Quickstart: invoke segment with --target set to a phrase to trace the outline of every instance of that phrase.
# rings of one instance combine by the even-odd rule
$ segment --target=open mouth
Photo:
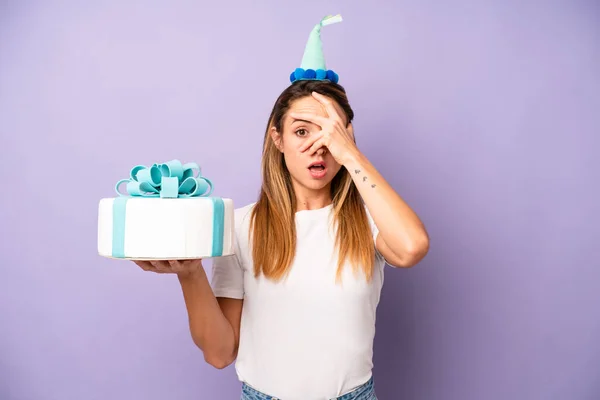
[[[326,170],[326,164],[323,162],[316,162],[311,164],[308,168],[311,174],[314,178],[321,178],[325,176]]]

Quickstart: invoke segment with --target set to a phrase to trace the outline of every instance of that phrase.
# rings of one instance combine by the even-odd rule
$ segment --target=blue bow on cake
[[[189,163],[183,164],[178,160],[173,160],[160,164],[154,164],[149,168],[145,166],[141,165],[136,166],[131,170],[129,179],[123,179],[117,182],[115,189],[120,196],[128,196],[155,197],[168,198],[189,197],[210,196],[213,190],[212,182],[208,179],[201,176],[200,167],[195,163]],[[126,188],[126,194],[120,192],[119,186],[127,181]]]

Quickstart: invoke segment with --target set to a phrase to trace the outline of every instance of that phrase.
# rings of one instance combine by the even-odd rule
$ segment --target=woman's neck
[[[302,199],[298,198],[297,201],[297,211],[310,210],[314,210],[323,208],[329,206],[332,202],[330,198],[328,199],[322,198],[324,199],[313,198],[309,199],[305,198]]]
[[[292,180],[292,184],[296,198],[296,211],[320,209],[330,205],[332,203],[331,190],[331,186],[330,184],[323,188],[316,190],[307,188]]]
[[[316,192],[317,191],[312,191],[308,193],[296,193],[296,199],[297,211],[308,210],[320,209],[325,207],[331,204],[332,202],[331,196],[329,190]]]

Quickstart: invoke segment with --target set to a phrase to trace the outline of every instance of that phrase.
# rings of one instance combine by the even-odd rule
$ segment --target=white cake
[[[124,196],[100,199],[98,221],[98,251],[101,256],[124,259],[184,259],[217,257],[233,254],[234,239],[234,205],[231,199],[211,197],[169,198]]]

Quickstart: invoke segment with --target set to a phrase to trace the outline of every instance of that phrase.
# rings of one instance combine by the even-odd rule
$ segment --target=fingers
[[[178,260],[168,260],[168,263],[172,271],[172,272],[177,273],[182,272],[184,269],[183,262]]]
[[[317,92],[312,92],[313,97],[323,105],[329,117],[341,121],[341,118],[337,110],[334,105],[334,104],[330,99],[323,95]]]
[[[300,148],[299,149],[300,152],[304,152],[313,145],[316,141],[320,140],[324,136],[324,132],[322,131],[320,132],[315,134],[311,134],[311,136],[306,140],[304,142]]]
[[[159,260],[152,260],[150,262],[157,272],[164,273],[172,273],[171,268],[168,262]]]
[[[343,136],[353,138],[353,127],[351,123],[346,126],[345,127],[342,121],[339,117],[326,118],[315,114],[309,113],[290,113],[290,117],[295,119],[304,120],[315,124],[321,127],[323,132],[334,132],[336,131],[342,134]]]
[[[188,276],[199,271],[202,267],[202,259],[187,259],[189,260],[176,261],[171,263],[173,271],[174,272],[181,276]]]
[[[323,117],[315,114],[309,113],[290,113],[289,116],[294,119],[302,120],[310,122],[315,124],[319,126],[323,129],[331,125],[329,118]]]
[[[162,273],[166,273],[171,272],[169,266],[160,261],[154,260],[133,260],[133,262],[145,271],[149,272]]]
[[[353,124],[351,123],[349,123],[347,129],[348,134],[352,140],[355,140],[354,133]]]
[[[321,148],[323,147],[327,147],[326,144],[326,139],[325,137],[321,137],[321,138],[311,145],[309,149],[307,150],[309,155],[313,155],[316,152]]]
[[[150,271],[154,270],[154,268],[150,263],[149,261],[134,260],[133,262],[145,271]]]
[[[163,273],[163,271],[159,270],[155,265],[153,261],[147,260],[149,261],[145,261],[137,260],[138,261],[134,261],[137,265],[141,267],[144,271],[149,272],[159,273]]]
[[[193,259],[189,260],[133,260],[133,262],[145,271],[159,273],[178,273],[187,272],[192,269],[197,268],[202,265],[201,263],[201,259]]]

